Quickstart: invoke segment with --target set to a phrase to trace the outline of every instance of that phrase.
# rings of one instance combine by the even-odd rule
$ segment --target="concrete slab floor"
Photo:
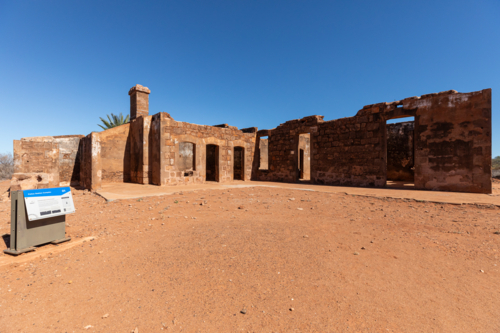
[[[96,192],[109,201],[123,199],[139,198],[143,197],[169,195],[181,192],[189,192],[203,190],[226,190],[231,188],[254,187],[266,187],[285,188],[330,193],[343,193],[354,195],[376,197],[386,197],[404,199],[411,199],[430,202],[456,204],[475,204],[500,206],[500,183],[493,183],[494,190],[492,195],[482,194],[432,191],[424,191],[411,189],[411,186],[403,188],[370,188],[315,185],[301,183],[299,184],[273,182],[251,181],[235,181],[233,182],[221,184],[216,182],[209,182],[202,184],[175,186],[164,186],[146,185],[131,183],[117,183],[103,184],[101,189]]]

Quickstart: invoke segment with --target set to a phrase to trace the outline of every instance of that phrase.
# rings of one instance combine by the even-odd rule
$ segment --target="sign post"
[[[13,191],[11,194],[11,225],[10,248],[5,250],[4,253],[15,255],[35,250],[34,246],[49,243],[56,244],[71,240],[65,236],[65,215],[76,212],[69,186],[68,187],[56,188],[19,191]]]

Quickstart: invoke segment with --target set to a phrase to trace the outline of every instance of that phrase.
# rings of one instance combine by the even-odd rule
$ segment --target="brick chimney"
[[[147,87],[137,84],[129,90],[130,100],[130,121],[140,116],[149,116],[149,97],[150,91]]]

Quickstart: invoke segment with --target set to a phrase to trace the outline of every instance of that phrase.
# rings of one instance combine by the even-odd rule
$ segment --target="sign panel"
[[[60,188],[55,188],[32,190],[25,190],[23,191],[26,207],[26,209],[29,221],[44,219],[50,217],[74,213],[75,209],[70,188],[68,187],[64,187]]]

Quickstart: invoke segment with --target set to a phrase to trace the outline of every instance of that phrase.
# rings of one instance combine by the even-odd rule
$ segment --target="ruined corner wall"
[[[404,108],[417,109],[415,121],[416,140],[415,159],[415,187],[423,189],[464,192],[487,193],[492,193],[491,180],[491,89],[467,93],[459,93],[452,91],[442,93],[425,95],[420,98],[409,99],[403,104]]]
[[[11,190],[47,188],[52,187],[75,185],[79,184],[79,146],[82,135],[68,135],[66,136],[60,136],[30,137],[14,141],[14,159],[15,167],[14,174],[11,181]]]
[[[54,187],[59,186],[59,148],[53,137],[48,136],[46,137],[32,137],[14,141],[14,173],[11,182],[11,191],[20,190]]]
[[[130,164],[131,160],[130,155],[130,142],[129,138],[130,124],[126,124],[99,132],[93,132],[80,140],[80,150],[80,185],[87,189],[92,190],[100,189],[103,183],[130,181]]]
[[[256,140],[255,133],[246,133],[234,127],[229,126],[225,127],[218,127],[193,124],[175,121],[167,114],[161,117],[161,151],[164,164],[164,171],[162,175],[162,185],[188,184],[195,183],[202,183],[206,181],[207,159],[207,145],[216,145],[218,154],[217,165],[217,181],[222,182],[232,181],[234,176],[234,147],[240,147],[244,148],[244,180],[251,180],[252,167],[255,150],[255,144]],[[175,162],[182,157],[179,156],[179,146],[181,142],[189,142],[194,144],[195,160],[195,169],[191,172],[185,172],[179,168],[180,163]]]

